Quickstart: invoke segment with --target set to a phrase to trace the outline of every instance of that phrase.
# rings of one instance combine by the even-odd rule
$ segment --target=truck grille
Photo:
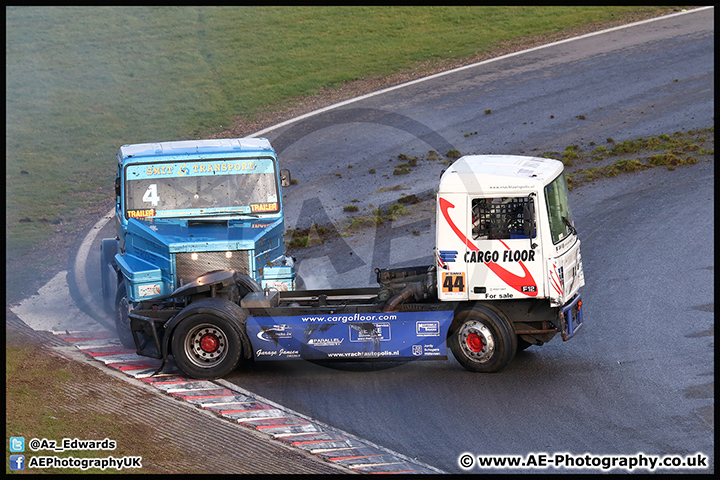
[[[193,281],[203,274],[216,270],[227,269],[231,269],[244,274],[250,275],[250,252],[246,250],[242,251],[233,251],[231,259],[226,258],[226,252],[197,252],[198,259],[194,261],[191,257],[192,253],[180,253],[176,254],[176,268],[178,283],[178,287]]]

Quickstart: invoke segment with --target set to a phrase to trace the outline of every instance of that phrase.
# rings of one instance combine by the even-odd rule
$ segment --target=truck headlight
[[[199,253],[193,252],[191,254],[191,259],[194,261],[198,260],[199,257],[198,254]]]

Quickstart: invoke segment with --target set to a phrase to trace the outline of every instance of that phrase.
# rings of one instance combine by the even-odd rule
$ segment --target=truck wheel
[[[227,317],[228,312],[223,310],[223,301],[212,299],[195,301],[186,308],[196,310],[191,312],[178,324],[172,335],[171,347],[174,358],[179,367],[190,377],[204,379],[222,377],[234,370],[240,362],[243,350],[240,333]],[[246,318],[237,319],[241,324]],[[232,312],[233,317],[238,313]]]
[[[115,304],[115,324],[118,337],[122,345],[126,348],[135,350],[136,348],[134,340],[131,332],[130,321],[128,314],[131,309],[131,305],[127,297],[125,284],[122,280],[118,286]]]
[[[506,366],[515,355],[517,348],[517,337],[508,321],[492,309],[477,304],[473,309],[461,311],[455,317],[454,326],[448,340],[451,351],[460,364],[469,371],[489,373],[499,371]]]
[[[114,316],[114,304],[112,303],[114,299],[109,283],[111,280],[111,276],[117,277],[117,272],[110,266],[118,249],[117,240],[113,239],[104,239],[101,244],[101,267],[101,282],[103,301],[103,308],[110,316]]]

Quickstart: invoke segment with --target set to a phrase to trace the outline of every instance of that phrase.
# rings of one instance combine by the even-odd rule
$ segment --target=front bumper
[[[582,301],[580,295],[578,294],[573,297],[573,299],[563,307],[562,307],[559,313],[559,318],[560,328],[563,340],[566,341],[573,337],[578,330],[583,326],[583,318]]]

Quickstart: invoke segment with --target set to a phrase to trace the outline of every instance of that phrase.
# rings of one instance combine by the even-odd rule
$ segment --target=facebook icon
[[[24,470],[25,466],[25,459],[24,455],[11,455],[10,458],[10,469],[13,470]]]

